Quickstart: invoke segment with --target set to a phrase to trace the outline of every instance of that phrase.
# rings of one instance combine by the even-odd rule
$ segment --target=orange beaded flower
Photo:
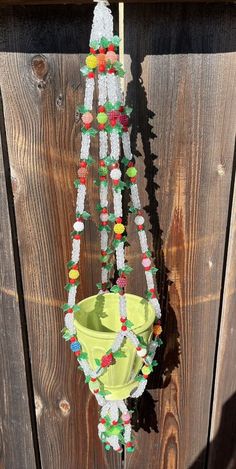
[[[160,324],[156,324],[158,325],[154,325],[153,330],[153,332],[155,336],[159,336],[162,332],[162,328]]]

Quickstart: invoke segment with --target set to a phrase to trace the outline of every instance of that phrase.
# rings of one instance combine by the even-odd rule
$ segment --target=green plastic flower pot
[[[119,312],[119,294],[108,293],[101,295],[96,295],[85,299],[78,303],[80,307],[80,311],[75,314],[75,325],[78,339],[82,346],[83,351],[87,352],[89,363],[92,369],[97,369],[95,358],[100,359],[110,349],[121,326]],[[142,359],[137,356],[135,347],[129,339],[126,338],[121,349],[125,353],[125,357],[117,358],[115,364],[112,364],[99,379],[104,385],[105,389],[111,393],[106,397],[110,400],[120,400],[129,397],[130,393],[139,385],[135,379],[142,366]],[[152,336],[153,325],[155,318],[155,312],[149,302],[138,296],[130,294],[126,294],[127,308],[127,317],[133,323],[132,330],[137,334],[143,338],[148,344]]]

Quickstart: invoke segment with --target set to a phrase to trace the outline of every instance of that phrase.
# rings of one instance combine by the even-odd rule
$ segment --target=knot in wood
[[[41,81],[45,81],[45,79],[48,73],[49,69],[47,58],[42,55],[37,55],[33,57],[32,60],[31,64],[33,73],[38,80]]]
[[[70,411],[70,405],[68,401],[64,399],[59,402],[59,407],[61,411],[64,416],[68,415]]]

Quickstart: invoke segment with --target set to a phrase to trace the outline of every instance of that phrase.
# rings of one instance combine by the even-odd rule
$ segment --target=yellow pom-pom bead
[[[97,66],[97,59],[95,55],[88,55],[86,59],[86,63],[87,67],[91,69],[95,69]]]
[[[118,223],[114,225],[114,232],[117,234],[122,234],[125,230],[125,228],[123,224],[119,223]]]
[[[78,278],[79,276],[79,271],[74,269],[73,269],[69,271],[69,277],[70,279],[74,279],[74,280]]]
[[[145,375],[149,375],[151,372],[151,368],[148,366],[144,365],[142,368],[142,373]]]

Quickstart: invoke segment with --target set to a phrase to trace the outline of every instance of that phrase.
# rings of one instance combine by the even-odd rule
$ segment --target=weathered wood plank
[[[233,468],[236,467],[236,439],[235,441],[236,429],[235,415],[236,409],[236,364],[235,360],[236,352],[236,318],[235,314],[236,302],[236,259],[235,255],[236,249],[236,186],[235,188],[230,225],[229,242],[223,294],[222,314],[220,328],[215,387],[211,425],[209,458],[208,465],[209,469]]]
[[[80,138],[79,126],[75,122],[76,105],[83,102],[83,83],[80,76],[80,67],[84,57],[80,54],[65,54],[67,43],[81,44],[82,51],[91,25],[92,8],[76,8],[76,21],[71,21],[74,11],[64,9],[64,17],[57,15],[55,9],[31,11],[19,17],[14,10],[3,15],[3,47],[10,49],[30,30],[29,51],[33,43],[37,55],[26,51],[15,53],[7,52],[1,55],[2,68],[1,79],[6,118],[6,126],[11,170],[15,180],[14,197],[20,252],[34,387],[36,398],[39,444],[43,468],[121,468],[121,455],[104,452],[97,435],[98,412],[95,400],[89,391],[82,374],[78,372],[75,359],[60,334],[63,324],[63,315],[59,307],[66,299],[64,288],[66,277],[66,263],[70,256],[71,244],[69,235],[74,220],[75,194],[73,181],[76,177],[76,165],[78,161]],[[94,223],[90,222],[83,245],[82,271],[84,275],[81,288],[83,297],[96,291],[95,283],[98,279],[99,261],[94,268],[94,254],[97,248],[98,238]],[[53,40],[59,53],[49,54],[44,52]],[[92,198],[88,211],[94,211]],[[92,193],[92,175],[89,192]]]
[[[134,109],[132,140],[138,156],[142,200],[149,215],[151,232],[149,237],[156,253],[160,271],[158,279],[164,313],[166,348],[162,369],[164,376],[162,383],[153,380],[148,391],[139,404],[139,420],[135,425],[141,428],[137,434],[137,451],[126,457],[126,469],[141,467],[164,469],[175,468],[179,469],[188,468],[200,456],[194,469],[203,469],[205,454],[202,450],[207,442],[212,383],[217,331],[227,217],[233,159],[236,109],[235,96],[235,54],[223,52],[233,48],[233,8],[220,6],[146,5],[136,9],[127,5],[125,9],[125,30],[126,68],[131,62],[131,74],[127,78],[128,83],[127,90],[128,102]],[[132,284],[135,291],[142,292],[144,286],[139,275]],[[134,256],[130,252],[131,265],[136,266]],[[178,358],[178,341],[182,350]],[[133,245],[132,252],[137,253]],[[144,191],[143,177],[146,187]]]
[[[22,339],[22,331],[15,273],[15,264],[13,252],[12,239],[8,207],[1,138],[0,139],[0,195],[1,231],[0,241],[1,261],[1,289],[0,322],[1,338],[0,342],[1,360],[0,374],[1,390],[1,432],[0,455],[0,467],[6,469],[36,468],[29,405],[23,342]],[[0,125],[2,131],[2,114],[0,117]]]
[[[55,5],[64,4],[90,4],[94,1],[92,0],[38,0],[3,0],[3,4],[8,5],[36,5],[38,4],[42,5],[57,4]],[[124,0],[123,3],[139,3],[143,4],[148,3],[195,3],[195,0],[148,0],[148,2],[145,0]],[[208,3],[229,3],[225,0],[208,0],[207,4]],[[110,0],[109,3],[118,3],[120,0]],[[198,3],[206,3],[206,0],[198,0]]]

